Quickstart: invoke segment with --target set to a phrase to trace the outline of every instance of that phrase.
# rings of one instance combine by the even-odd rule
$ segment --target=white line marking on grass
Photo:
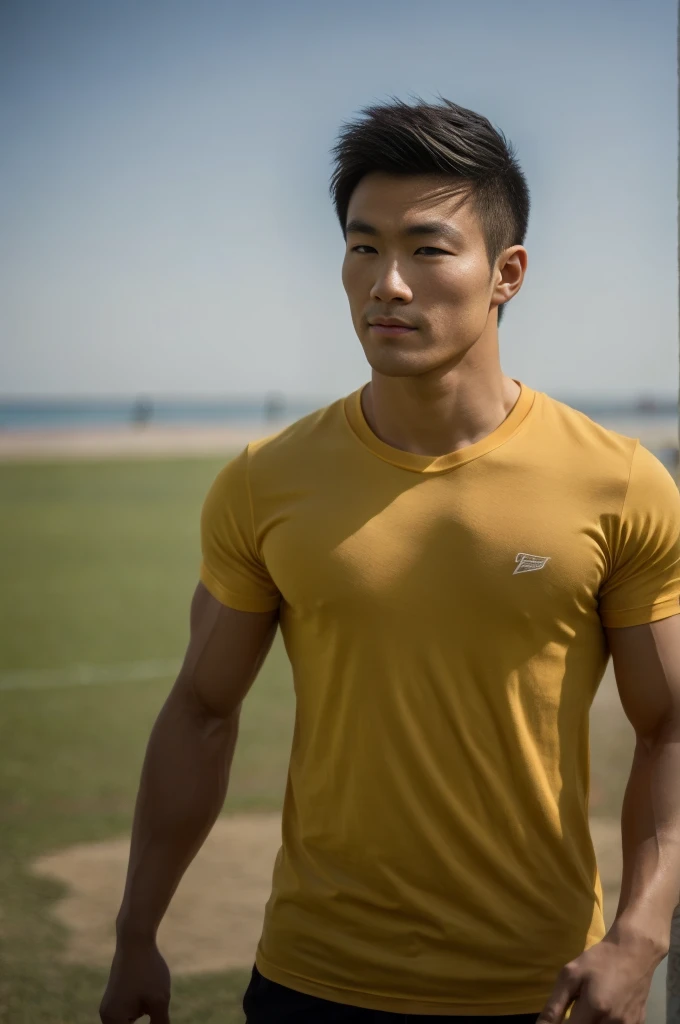
[[[4,673],[0,673],[0,691],[9,691],[43,689],[61,687],[101,685],[113,683],[156,680],[176,675],[181,665],[177,660],[146,660],[128,663],[91,665],[78,665],[60,670],[27,670]]]

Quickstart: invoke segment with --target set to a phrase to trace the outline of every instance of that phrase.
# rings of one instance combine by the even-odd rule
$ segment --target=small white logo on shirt
[[[513,575],[526,572],[536,571],[542,569],[550,558],[541,556],[533,555],[525,553],[517,553],[516,560],[517,565]]]

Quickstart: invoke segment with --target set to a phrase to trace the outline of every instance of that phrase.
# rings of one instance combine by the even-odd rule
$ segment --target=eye
[[[375,248],[369,245],[364,244],[360,244],[352,247],[351,251],[361,254],[367,251],[373,252],[374,253],[378,251]]]
[[[426,255],[449,255],[448,251],[434,247],[424,246],[415,251],[419,253]]]

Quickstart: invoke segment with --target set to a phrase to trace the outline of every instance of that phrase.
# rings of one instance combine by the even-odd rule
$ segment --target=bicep
[[[606,629],[613,662],[617,686],[624,711],[640,739],[652,739],[664,723],[680,713],[680,615],[674,615],[648,624]]]
[[[211,712],[221,718],[227,717],[237,710],[251,686],[272,644],[278,624],[278,610],[263,612],[244,612],[224,605],[213,596],[203,584],[199,583],[193,595],[190,613],[190,638],[177,685],[190,688],[198,700]]]

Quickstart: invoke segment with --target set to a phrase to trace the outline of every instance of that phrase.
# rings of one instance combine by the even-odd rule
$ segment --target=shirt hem
[[[279,607],[280,598],[266,600],[262,600],[239,594],[225,587],[218,581],[205,564],[201,563],[199,574],[199,578],[214,598],[224,605],[239,611],[254,612],[263,612],[272,611]]]
[[[669,598],[650,606],[634,609],[626,609],[618,611],[604,612],[599,613],[604,627],[613,628],[649,624],[680,613],[680,593]]]
[[[362,1009],[418,1015],[462,1015],[485,1016],[519,1014],[540,1014],[550,994],[550,990],[521,999],[510,999],[497,1003],[478,1003],[446,1002],[388,995],[329,985],[285,970],[267,961],[258,949],[255,960],[258,971],[268,980],[303,994]]]

